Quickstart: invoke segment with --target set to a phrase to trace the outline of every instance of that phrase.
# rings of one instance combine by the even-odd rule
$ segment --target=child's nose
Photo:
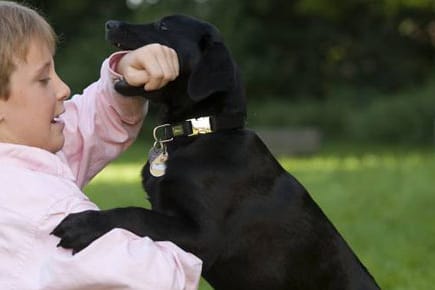
[[[58,100],[65,100],[70,96],[71,92],[71,91],[69,87],[67,84],[63,82],[63,80],[58,77],[58,84],[57,93],[56,95]]]

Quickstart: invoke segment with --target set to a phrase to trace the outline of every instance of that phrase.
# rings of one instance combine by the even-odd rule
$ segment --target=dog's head
[[[165,104],[173,118],[196,117],[191,115],[205,113],[220,113],[219,110],[239,111],[245,114],[245,106],[244,95],[236,65],[233,61],[229,51],[224,44],[218,30],[211,24],[194,18],[182,15],[171,15],[152,23],[144,24],[132,24],[111,20],[106,23],[106,38],[114,45],[121,49],[130,50],[138,48],[147,44],[158,43],[173,48],[178,54],[180,66],[180,74],[178,78],[160,90],[145,93],[142,88],[133,88],[121,82],[116,89],[125,95],[142,95],[150,100]]]

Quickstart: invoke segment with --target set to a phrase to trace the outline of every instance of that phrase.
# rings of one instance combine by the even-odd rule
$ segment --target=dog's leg
[[[126,208],[119,208],[102,211],[88,211],[71,214],[64,219],[55,229],[52,233],[61,238],[59,245],[65,248],[73,249],[73,253],[77,253],[83,249],[96,239],[108,232],[114,228],[122,228],[130,231],[140,236],[147,236],[156,241],[165,240],[170,240],[182,248],[195,253],[200,256],[201,238],[199,235],[199,225],[195,225],[193,221],[189,221],[178,216],[172,216],[138,207],[128,207]]]

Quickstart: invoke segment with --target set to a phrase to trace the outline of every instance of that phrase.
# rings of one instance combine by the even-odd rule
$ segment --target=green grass
[[[303,183],[310,193],[346,239],[363,262],[369,269],[383,289],[402,290],[431,289],[435,283],[435,221],[434,217],[435,207],[435,148],[423,149],[405,149],[331,146],[314,155],[301,157],[283,156],[279,157],[281,164],[299,180]],[[86,193],[102,208],[132,205],[148,206],[140,184],[140,171],[149,146],[138,141],[133,147],[96,177],[86,188]],[[211,289],[203,280],[200,289]]]

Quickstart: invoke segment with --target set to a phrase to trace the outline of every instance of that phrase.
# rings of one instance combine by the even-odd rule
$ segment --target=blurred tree
[[[325,98],[335,87],[343,85],[359,88],[373,88],[386,91],[393,91],[422,81],[432,70],[434,55],[435,23],[434,0],[382,0],[378,1],[364,0],[333,0],[326,2],[322,0],[301,0],[297,1],[267,0],[241,0],[237,1],[221,0],[185,1],[161,0],[143,4],[135,13],[134,21],[142,21],[156,18],[166,14],[177,12],[188,13],[215,23],[221,30],[242,68],[250,97],[258,98],[274,96],[284,98]]]
[[[80,89],[96,77],[101,60],[112,50],[104,40],[104,21],[113,18],[136,22],[150,21],[168,14],[179,13],[189,14],[212,22],[221,30],[242,69],[250,98],[297,98],[312,99],[325,98],[337,87],[345,85],[356,89],[369,88],[387,91],[392,91],[416,84],[430,75],[434,62],[435,26],[435,0],[287,0],[161,0],[95,1],[75,0],[57,1],[53,0],[27,1],[44,12],[61,37],[58,59],[59,71],[74,89]]]

